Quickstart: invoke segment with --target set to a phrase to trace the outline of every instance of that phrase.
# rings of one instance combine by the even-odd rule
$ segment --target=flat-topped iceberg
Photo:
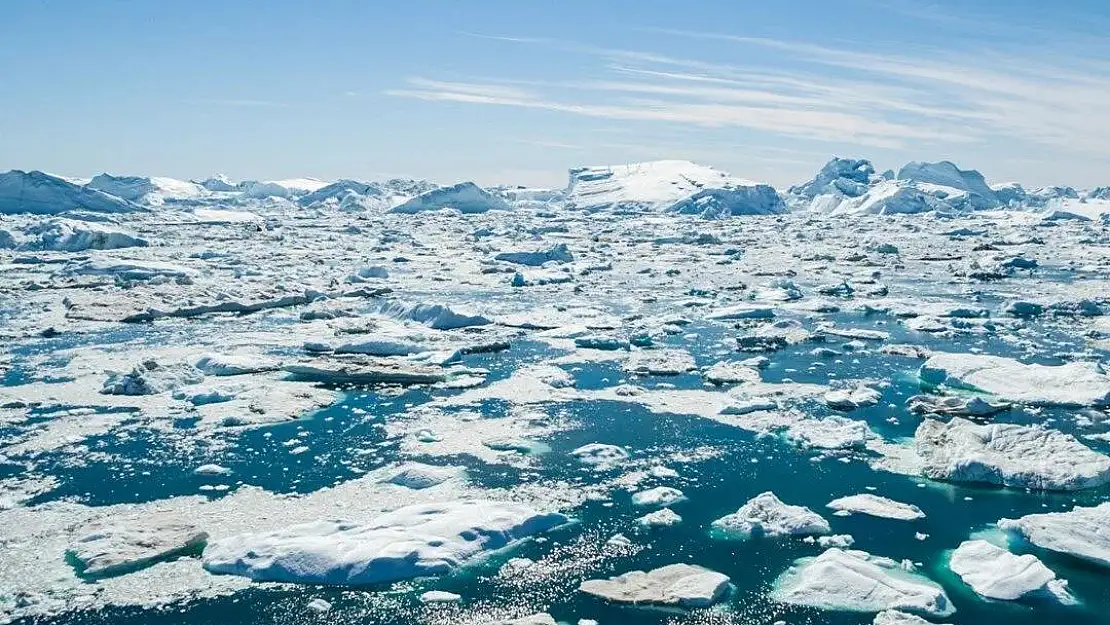
[[[240,534],[210,543],[203,553],[204,568],[214,573],[245,576],[253,580],[336,585],[366,585],[425,576],[446,574],[470,563],[484,553],[506,547],[516,542],[567,523],[569,518],[559,513],[540,513],[525,505],[505,502],[467,500],[454,502],[411,505],[379,516],[365,523],[338,521],[320,521],[293,526],[273,532]]]
[[[907,504],[883,497],[866,493],[843,497],[830,501],[826,506],[840,514],[846,515],[858,513],[881,518],[910,521],[925,518],[925,513],[915,505]]]
[[[607,579],[588,580],[581,583],[579,590],[584,593],[617,603],[671,606],[690,608],[706,607],[722,601],[728,595],[730,578],[726,575],[698,566],[680,563],[665,566],[649,571],[633,571]]]
[[[1093,507],[1075,507],[1072,511],[1029,515],[1016,519],[1001,519],[998,523],[999,528],[1017,536],[1041,548],[1071,556],[1104,567],[1110,567],[1110,501]]]
[[[1015,555],[1004,549],[983,540],[971,540],[961,543],[950,555],[948,567],[978,594],[987,598],[1001,600],[1016,600],[1032,595],[1052,596],[1062,590],[1062,585],[1056,578],[1056,574],[1033,555]]]
[[[1110,405],[1110,378],[1097,363],[1075,362],[1057,366],[1025,364],[1006,357],[961,353],[933,353],[920,368],[919,375],[922,381],[928,384],[970,389],[996,396],[1003,400],[1037,406],[1061,406],[1066,407]]]
[[[67,556],[74,565],[79,575],[89,578],[100,578],[124,574],[174,557],[199,553],[204,546],[209,535],[193,526],[186,524],[164,524],[145,527],[112,526],[108,525],[94,528],[71,545],[67,550]]]
[[[750,538],[769,537],[822,535],[832,532],[829,523],[819,515],[806,507],[785,504],[773,493],[769,491],[756,496],[747,502],[736,512],[713,521],[710,534],[718,538],[746,540]]]
[[[1070,435],[1052,429],[1011,424],[994,424],[980,425],[956,416],[946,423],[926,418],[915,432],[914,447],[922,462],[924,475],[933,479],[958,482],[979,482],[1011,487],[1041,490],[1077,490],[1097,487],[1110,482],[1110,458],[1087,447]]]
[[[860,551],[831,548],[817,557],[800,559],[775,581],[771,597],[778,601],[830,610],[861,612],[879,612],[887,610],[897,610],[934,617],[945,617],[956,611],[942,587],[926,577],[909,571],[892,559],[873,555]]]

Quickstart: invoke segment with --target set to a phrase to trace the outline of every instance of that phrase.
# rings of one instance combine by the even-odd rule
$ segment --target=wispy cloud
[[[1034,50],[1003,53],[991,50],[902,48],[892,54],[843,43],[829,45],[728,34],[652,29],[653,34],[671,38],[706,39],[737,45],[736,62],[680,57],[653,51],[616,49],[551,39],[467,34],[517,44],[544,46],[593,61],[593,69],[584,80],[550,80],[541,75],[524,80],[504,78],[470,78],[459,83],[416,76],[385,94],[423,100],[528,109],[610,120],[618,124],[656,124],[656,128],[740,129],[803,140],[879,148],[942,152],[967,145],[983,149],[1000,142],[1024,144],[1028,153],[1040,148],[1110,160],[1110,116],[1104,115],[1106,96],[1110,91],[1110,59],[1091,54],[1084,58],[1048,55]],[[937,20],[960,24],[959,18],[937,13]]]

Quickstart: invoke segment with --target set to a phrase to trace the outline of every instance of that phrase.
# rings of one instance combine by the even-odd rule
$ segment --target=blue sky
[[[0,27],[0,168],[38,169],[81,177],[104,171],[190,178],[221,172],[237,178],[416,176],[444,183],[469,179],[485,184],[561,185],[570,166],[685,157],[749,178],[785,185],[805,180],[832,155],[870,157],[879,169],[896,168],[908,160],[947,159],[982,170],[989,180],[1084,186],[1110,183],[1110,4],[1104,0],[983,0],[946,1],[875,0],[559,1],[191,0],[187,2],[30,0],[6,3]]]

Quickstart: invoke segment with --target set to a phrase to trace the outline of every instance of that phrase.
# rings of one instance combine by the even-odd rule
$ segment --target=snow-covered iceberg
[[[968,389],[990,394],[1007,401],[1037,406],[1054,406],[1069,407],[1110,405],[1110,378],[1098,363],[1074,362],[1056,366],[1025,364],[1006,357],[978,354],[956,353],[933,353],[920,368],[919,377],[927,384]]]
[[[165,524],[134,527],[109,525],[93,528],[69,547],[66,555],[73,564],[79,575],[90,578],[108,577],[127,573],[178,556],[199,553],[203,548],[208,537],[206,533],[193,526],[185,524]]]
[[[827,521],[809,508],[785,504],[773,493],[769,491],[756,496],[747,502],[737,512],[712,521],[711,534],[719,538],[746,540],[750,538],[769,537],[822,535],[830,533],[831,529]]]
[[[189,199],[204,196],[206,189],[194,183],[165,177],[119,176],[103,173],[92,178],[86,187],[104,192],[132,202],[153,206],[160,206],[168,199]]]
[[[860,551],[831,548],[815,558],[802,558],[776,580],[771,596],[778,601],[830,610],[862,612],[879,612],[887,610],[897,610],[934,617],[945,617],[956,611],[942,587],[924,576],[906,570],[900,563],[888,558],[876,556]]]
[[[1017,536],[1041,548],[1071,556],[1104,567],[1110,567],[1110,501],[1093,507],[1075,507],[1071,511],[1028,515],[1017,519],[1001,519],[998,523],[999,528]]]
[[[907,521],[925,518],[925,514],[916,505],[907,504],[876,495],[866,493],[843,497],[830,501],[826,506],[840,514],[863,514],[876,517]]]
[[[1040,490],[1076,490],[1101,486],[1110,482],[1110,458],[1087,447],[1071,436],[1057,430],[1013,424],[993,424],[979,425],[957,416],[946,423],[926,418],[915,432],[914,447],[922,462],[923,474],[933,479],[958,482],[974,482]]]
[[[782,199],[771,186],[734,177],[709,167],[682,160],[665,160],[613,166],[596,166],[571,169],[566,201],[567,208],[586,211],[612,210],[646,212],[673,212],[711,217],[781,213],[786,209]]]
[[[472,562],[481,555],[567,523],[569,518],[559,513],[540,513],[522,504],[491,501],[466,500],[454,502],[411,505],[379,516],[365,523],[342,521],[320,521],[293,526],[273,532],[242,534],[211,542],[203,552],[204,567],[214,573],[245,576],[254,580],[335,585],[365,585],[449,573]]]
[[[118,197],[97,190],[74,184],[64,179],[37,171],[26,172],[13,170],[0,175],[0,214],[32,213],[37,214],[56,214],[69,211],[82,210],[100,213],[122,213],[140,210],[138,205]]]
[[[1001,600],[1016,600],[1032,595],[1052,596],[1062,591],[1063,587],[1056,574],[1033,555],[1015,555],[1002,548],[983,540],[970,540],[962,543],[951,553],[948,567],[978,594],[987,598]]]
[[[472,182],[463,182],[450,186],[430,190],[390,209],[390,213],[413,214],[425,211],[436,211],[444,209],[453,209],[465,214],[485,213],[491,210],[509,210],[510,206],[505,200],[485,190]]]
[[[730,577],[699,566],[679,563],[668,565],[649,571],[633,571],[607,579],[588,580],[581,583],[579,590],[584,593],[617,603],[675,606],[690,608],[707,607],[724,599],[729,591]]]

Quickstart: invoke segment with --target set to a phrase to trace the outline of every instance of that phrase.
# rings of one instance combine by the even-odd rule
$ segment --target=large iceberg
[[[1076,490],[1101,486],[1110,482],[1110,458],[1087,447],[1070,435],[1051,429],[1011,424],[993,424],[979,425],[957,416],[946,423],[926,418],[915,432],[914,447],[921,459],[923,474],[933,479],[960,482],[975,482],[1041,490]]]
[[[253,580],[336,585],[365,585],[449,573],[473,561],[484,553],[506,547],[516,542],[567,523],[569,518],[559,513],[540,513],[523,504],[489,501],[466,500],[454,502],[411,505],[379,516],[365,523],[341,521],[320,521],[292,526],[273,532],[240,534],[210,543],[203,553],[204,568],[214,573],[245,576]]]
[[[746,540],[750,538],[769,537],[821,535],[830,533],[831,529],[828,522],[809,508],[785,504],[773,493],[769,491],[756,496],[747,502],[736,512],[713,521],[710,531],[715,537]]]
[[[1016,535],[1041,548],[1069,555],[1105,567],[1110,567],[1110,501],[1093,507],[1076,507],[1068,512],[1034,514],[1015,519],[1001,519],[998,523],[999,528]]]
[[[127,176],[116,176],[104,173],[92,178],[86,187],[104,192],[132,202],[155,206],[162,205],[166,199],[188,199],[203,196],[207,190],[192,182],[163,177]]]
[[[126,200],[97,190],[74,184],[64,179],[37,171],[26,172],[13,170],[0,175],[0,214],[34,213],[39,214],[55,214],[77,210],[82,210],[103,213],[120,213],[140,210],[139,206]]]
[[[390,209],[391,213],[413,214],[425,211],[436,211],[444,209],[453,209],[465,214],[483,213],[493,210],[509,210],[510,206],[504,199],[490,193],[472,182],[463,182],[451,186],[430,190]]]
[[[1097,363],[1075,362],[1057,366],[1026,364],[1004,357],[978,354],[956,353],[933,353],[920,368],[919,376],[923,382],[932,385],[944,385],[988,393],[1004,400],[1036,406],[1056,406],[1069,407],[1110,405],[1110,378]]]
[[[982,174],[975,170],[962,170],[949,161],[931,162],[909,162],[897,173],[897,179],[929,184],[956,190],[967,194],[968,208],[979,209],[996,208],[1000,203],[994,192],[987,184]]]
[[[879,612],[887,610],[896,610],[928,616],[945,617],[956,611],[942,587],[924,576],[910,572],[896,561],[859,551],[831,548],[815,558],[802,558],[776,580],[771,596],[778,601],[824,609],[863,612]]]
[[[983,540],[971,540],[961,543],[952,553],[949,560],[949,568],[955,573],[978,594],[987,598],[1001,600],[1016,600],[1031,595],[1050,595],[1060,591],[1060,583],[1056,579],[1056,575],[1035,556],[1029,554],[1017,556],[1002,548]]]
[[[710,606],[724,599],[728,595],[730,578],[723,574],[698,566],[680,563],[665,566],[649,571],[633,571],[607,579],[588,580],[581,583],[579,590],[584,593],[617,603],[657,605],[693,608]]]
[[[739,215],[781,213],[786,209],[782,199],[771,186],[734,177],[709,167],[682,160],[665,160],[614,166],[581,167],[570,170],[570,180],[566,196],[567,208],[586,211],[613,210],[647,212],[674,212],[712,217]]]

